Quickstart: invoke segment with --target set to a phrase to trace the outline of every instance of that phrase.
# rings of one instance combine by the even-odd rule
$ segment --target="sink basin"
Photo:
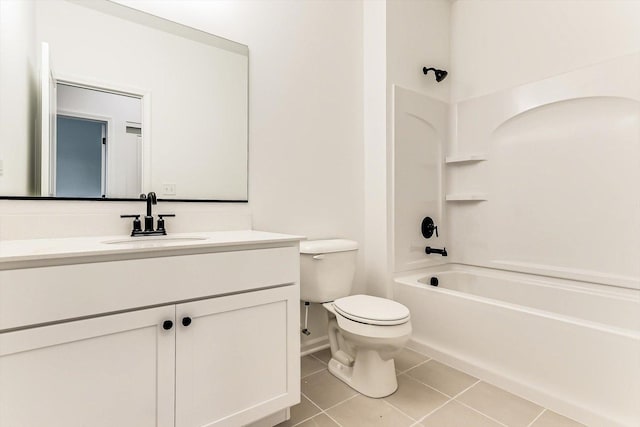
[[[101,243],[110,245],[115,244],[119,245],[140,246],[159,246],[195,242],[207,240],[207,237],[195,236],[174,237],[168,236],[152,236],[146,237],[143,236],[139,237],[131,237],[127,238],[103,241]]]

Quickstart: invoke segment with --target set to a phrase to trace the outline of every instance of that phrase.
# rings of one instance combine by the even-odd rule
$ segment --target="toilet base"
[[[382,360],[378,351],[359,349],[354,362],[350,367],[333,358],[330,361],[328,367],[330,372],[339,379],[363,395],[374,398],[380,398],[385,397],[397,391],[398,385],[395,370],[395,366],[394,359]]]

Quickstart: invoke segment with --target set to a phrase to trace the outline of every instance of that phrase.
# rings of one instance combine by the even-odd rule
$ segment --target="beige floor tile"
[[[545,411],[532,425],[532,427],[584,427],[584,425],[561,415],[549,410],[545,410]]]
[[[531,402],[484,382],[480,382],[470,389],[457,397],[457,400],[502,423],[515,427],[521,426],[525,427],[539,415],[543,408]]]
[[[399,375],[398,380],[399,386],[397,391],[393,394],[385,398],[386,401],[414,419],[418,420],[449,400],[450,398],[405,375]]]
[[[451,401],[424,419],[420,424],[423,427],[500,427],[500,424],[473,410],[455,401]]]
[[[453,397],[476,382],[476,378],[465,373],[457,370],[434,360],[430,360],[410,370],[406,374],[424,383],[429,385],[446,394]]]
[[[339,425],[332,420],[326,414],[320,414],[298,425],[298,427],[339,427]]]
[[[326,364],[328,364],[331,358],[331,353],[329,348],[328,348],[321,350],[314,353],[311,355]]]
[[[317,407],[310,401],[305,396],[301,396],[301,402],[297,405],[291,407],[290,419],[284,422],[277,425],[277,427],[287,427],[292,426],[315,415],[320,413],[322,411]]]
[[[322,409],[326,409],[351,397],[357,394],[357,392],[332,375],[326,370],[303,378],[301,384],[301,392]]]
[[[317,359],[309,355],[308,355],[301,358],[301,377],[303,378],[309,375],[317,372],[328,367]]]
[[[418,365],[419,364],[429,359],[429,357],[421,354],[410,349],[404,348],[395,358],[395,367],[397,372],[403,372]]]
[[[328,410],[327,414],[337,421],[342,427],[365,427],[380,426],[397,427],[410,426],[415,422],[387,403],[382,399],[374,399],[360,395]]]

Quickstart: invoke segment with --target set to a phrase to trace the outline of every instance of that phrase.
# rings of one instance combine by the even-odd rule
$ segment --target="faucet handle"
[[[438,236],[438,228],[431,217],[425,217],[422,222],[421,225],[421,231],[424,238],[431,238],[435,232],[437,238]]]
[[[141,226],[140,215],[138,214],[127,214],[125,215],[120,215],[121,218],[135,218],[133,221],[133,226],[132,235],[136,232],[140,232],[141,230]]]
[[[177,215],[173,214],[158,214],[157,226],[157,230],[155,231],[163,232],[163,234],[166,234],[165,224],[164,219],[164,217],[174,217]]]

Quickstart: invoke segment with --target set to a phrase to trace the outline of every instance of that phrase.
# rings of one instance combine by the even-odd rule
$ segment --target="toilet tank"
[[[300,300],[305,301],[319,303],[331,301],[350,294],[355,273],[358,243],[354,241],[342,239],[328,239],[326,240],[315,240],[301,241],[300,246],[301,261],[300,270]]]

